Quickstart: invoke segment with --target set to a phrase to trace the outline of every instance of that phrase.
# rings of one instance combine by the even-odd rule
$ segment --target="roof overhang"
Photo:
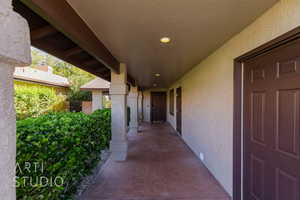
[[[94,79],[80,87],[80,90],[87,91],[109,91],[110,85],[110,83],[100,78],[96,78]]]
[[[65,0],[53,0],[49,1],[41,0],[13,0],[14,9],[28,21],[30,29],[31,41],[32,46],[42,50],[95,75],[104,79],[110,81],[111,70],[117,73],[119,72],[119,62],[95,35],[82,19]],[[129,75],[128,80],[132,85],[134,82],[133,78]]]
[[[14,75],[14,80],[20,81],[23,82],[33,83],[43,85],[55,87],[69,88],[70,86],[71,85],[65,84],[60,84],[49,81],[43,81],[36,79],[26,77],[22,76]]]

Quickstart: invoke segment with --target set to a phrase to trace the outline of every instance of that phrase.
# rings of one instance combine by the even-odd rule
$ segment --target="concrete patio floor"
[[[170,126],[166,124],[159,124],[151,125],[146,123],[142,125],[141,132],[136,135],[129,136],[129,152],[127,161],[123,162],[115,162],[109,159],[104,166],[103,170],[98,177],[96,183],[90,186],[83,196],[83,200],[227,200],[231,199],[196,156],[190,150]]]

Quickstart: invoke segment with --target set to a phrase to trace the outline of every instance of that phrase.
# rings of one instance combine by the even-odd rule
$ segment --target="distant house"
[[[53,68],[49,66],[41,65],[43,66],[37,66],[33,68],[31,67],[16,67],[14,75],[14,80],[15,84],[19,86],[23,85],[30,86],[42,86],[50,88],[53,88],[57,93],[58,94],[67,95],[70,85],[68,79],[64,77],[54,74],[53,73]]]
[[[88,114],[93,112],[94,111],[99,109],[106,108],[110,107],[110,103],[108,93],[110,86],[110,82],[107,81],[101,78],[96,78],[94,79],[82,86],[81,86],[80,90],[93,92],[92,93],[92,102],[86,101],[82,102],[82,110],[83,112]]]

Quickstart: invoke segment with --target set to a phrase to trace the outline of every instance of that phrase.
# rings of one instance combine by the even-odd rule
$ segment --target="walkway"
[[[97,179],[96,183],[89,188],[85,193],[84,200],[230,200],[228,196],[217,182],[200,161],[189,149],[175,133],[169,125],[154,125],[144,124],[142,128],[142,132],[135,136],[129,136],[129,153],[127,162],[115,162],[110,160],[106,163],[102,172]]]

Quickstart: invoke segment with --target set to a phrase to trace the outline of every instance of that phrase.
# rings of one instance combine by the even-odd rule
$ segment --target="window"
[[[169,96],[169,111],[171,115],[174,115],[174,89],[172,89],[171,91],[170,89]]]

